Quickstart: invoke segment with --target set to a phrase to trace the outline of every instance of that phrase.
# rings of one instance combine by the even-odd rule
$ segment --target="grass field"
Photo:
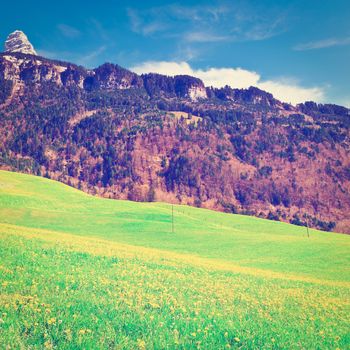
[[[174,233],[172,233],[171,205],[159,203],[137,203],[96,198],[54,181],[0,170],[0,349],[188,349],[338,349],[350,349],[350,236],[310,230],[310,238],[306,237],[305,228],[245,216],[226,214],[184,206],[174,206]]]

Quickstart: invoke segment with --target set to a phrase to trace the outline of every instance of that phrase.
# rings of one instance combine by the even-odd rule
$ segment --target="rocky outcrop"
[[[61,81],[64,86],[78,86],[83,89],[85,77],[86,78],[88,76],[89,72],[79,67],[77,67],[73,65],[69,65],[60,75],[61,77]]]
[[[142,88],[143,86],[143,82],[141,78],[135,73],[116,65],[110,63],[106,63],[93,70],[91,76],[87,77],[84,82],[84,86],[87,90],[98,89],[119,89]]]
[[[178,75],[173,77],[152,73],[142,75],[142,77],[146,91],[152,97],[184,98],[188,98],[194,101],[207,98],[207,94],[206,89],[203,82],[199,79],[191,76],[185,75]]]
[[[38,55],[37,54],[33,46],[28,39],[28,38],[22,31],[16,30],[8,36],[6,41],[5,44],[5,52],[11,53],[15,53],[17,52],[25,54],[36,55]]]
[[[191,76],[185,75],[178,75],[174,77],[175,86],[175,90],[178,97],[187,97],[195,101],[199,99],[203,99],[207,98],[206,91],[203,81],[197,78]]]
[[[68,68],[66,67],[48,60],[26,55],[17,56],[17,54],[9,54],[5,53],[0,56],[0,74],[4,79],[11,80],[14,82],[33,83],[46,82],[54,82],[62,86],[61,74]]]
[[[331,115],[329,116],[336,115],[340,116],[345,115],[349,115],[349,109],[345,107],[332,104],[318,104],[314,102],[310,101],[307,101],[307,102],[300,104],[297,106],[303,113],[311,115],[317,115],[321,113],[325,115]]]
[[[236,102],[237,103],[252,104],[259,105],[267,107],[272,107],[277,105],[281,105],[280,101],[276,100],[271,93],[261,90],[255,87],[251,87],[247,89],[234,89],[229,86],[226,86],[222,88],[207,88],[207,96],[218,98],[219,100]]]

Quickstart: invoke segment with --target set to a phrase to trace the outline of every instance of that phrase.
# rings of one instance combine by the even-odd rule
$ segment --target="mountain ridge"
[[[227,85],[219,88],[215,88],[211,86],[206,86],[200,78],[188,75],[178,75],[170,76],[151,72],[139,75],[128,69],[122,67],[117,64],[106,62],[95,68],[91,69],[87,69],[82,66],[72,63],[43,57],[38,55],[25,33],[19,30],[16,30],[10,34],[5,42],[5,51],[0,54],[1,56],[12,55],[24,58],[28,55],[33,58],[51,63],[68,68],[74,67],[89,73],[92,79],[95,75],[99,81],[98,73],[106,74],[106,71],[117,73],[121,71],[127,72],[135,77],[141,77],[143,81],[143,85],[138,79],[138,88],[142,85],[150,95],[153,94],[148,87],[149,78],[157,79],[158,89],[161,80],[168,79],[165,83],[171,91],[184,89],[189,80],[192,82],[192,86],[187,86],[187,91],[183,91],[183,95],[187,95],[193,99],[204,99],[208,98],[208,94],[212,96],[213,94],[225,98],[232,98],[236,95],[235,92],[248,90],[252,91],[265,93],[265,96],[270,102],[275,100],[286,105],[292,105],[288,103],[275,99],[271,93],[252,86],[246,89],[236,89]],[[122,84],[118,86],[103,86],[106,88],[110,87],[123,88],[130,88],[132,84],[130,86]],[[190,88],[199,88],[199,91],[193,90],[192,92]],[[319,104],[329,106],[338,106],[332,104]],[[88,86],[94,85],[95,82],[88,84]],[[187,81],[180,80],[187,77]],[[314,102],[312,101],[304,101],[307,102]],[[303,105],[303,102],[298,105]],[[350,113],[350,108],[347,112]]]
[[[0,167],[50,177],[92,193],[107,197],[137,200],[160,200],[206,207],[212,209],[244,213],[327,229],[335,228],[343,232],[350,230],[350,213],[349,109],[337,105],[308,102],[294,106],[277,100],[269,93],[254,87],[243,89],[205,87],[200,79],[184,75],[171,77],[153,73],[138,75],[116,64],[106,63],[94,69],[89,69],[73,64],[21,53],[1,53],[0,58],[0,124],[2,140],[0,144]]]
[[[10,56],[19,59],[25,59],[45,62],[49,64],[52,64],[63,67],[67,69],[74,69],[79,72],[85,71],[85,75],[89,72],[101,71],[105,66],[113,66],[143,79],[145,88],[150,95],[154,94],[148,90],[148,82],[149,78],[154,78],[159,81],[163,79],[169,81],[177,79],[175,78],[187,77],[191,80],[196,82],[197,86],[206,88],[206,95],[203,99],[214,96],[220,99],[229,99],[234,100],[234,96],[241,96],[244,101],[249,102],[249,96],[243,96],[244,92],[251,91],[250,97],[254,93],[260,97],[264,96],[270,103],[276,102],[291,110],[298,111],[298,108],[304,108],[303,105],[311,103],[322,108],[324,107],[321,106],[340,107],[350,115],[350,109],[344,106],[330,103],[319,103],[312,101],[307,101],[294,105],[290,103],[279,100],[274,97],[272,93],[266,91],[254,86],[250,86],[249,88],[233,88],[227,85],[219,88],[210,86],[205,86],[201,79],[190,75],[176,75],[174,76],[161,74],[152,72],[140,75],[132,71],[117,64],[109,62],[104,63],[93,69],[88,69],[83,66],[71,62],[48,58],[47,57],[19,52],[0,52],[0,57]],[[172,87],[167,87],[172,93],[175,88]]]

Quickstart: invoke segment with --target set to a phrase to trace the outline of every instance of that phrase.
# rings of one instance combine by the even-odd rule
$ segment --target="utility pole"
[[[173,203],[172,206],[172,233],[174,233],[174,216]]]
[[[309,231],[308,222],[306,221],[307,235],[309,239],[310,235],[309,237]]]

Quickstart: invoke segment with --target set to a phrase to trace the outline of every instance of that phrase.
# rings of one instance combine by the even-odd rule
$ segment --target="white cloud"
[[[187,62],[181,62],[159,61],[147,61],[131,68],[130,69],[135,72],[139,74],[146,73],[157,73],[170,76],[182,74],[192,74],[193,70]]]
[[[127,8],[127,15],[128,15],[131,26],[132,31],[136,33],[141,34],[145,36],[148,36],[161,31],[166,30],[168,26],[164,23],[162,19],[155,18],[155,19],[149,21],[142,17],[142,15],[137,11],[131,8]]]
[[[75,38],[79,36],[81,34],[79,30],[71,26],[64,24],[61,24],[57,25],[57,27],[62,34],[66,37],[71,38]]]
[[[300,51],[318,49],[327,48],[337,46],[343,46],[350,45],[350,37],[345,37],[347,38],[329,38],[321,40],[309,42],[307,43],[296,45],[294,48],[294,50]]]
[[[263,80],[260,74],[256,72],[247,70],[240,68],[209,68],[204,70],[200,69],[194,69],[186,62],[152,61],[148,61],[130,68],[133,71],[139,74],[152,72],[172,76],[182,74],[191,75],[202,79],[206,86],[221,87],[228,85],[234,88],[247,88],[251,86],[255,86],[271,93],[278,99],[295,104],[310,100],[320,102],[324,100],[325,94],[324,88],[320,87],[303,87],[295,80],[287,79]]]
[[[173,4],[147,8],[141,10],[132,8],[127,8],[127,15],[129,19],[130,27],[133,32],[146,36],[155,35],[166,37],[170,37],[179,41],[201,43],[207,43],[221,41],[256,41],[268,39],[286,30],[286,9],[279,6],[275,6],[267,8],[255,5],[244,4],[233,2],[225,5],[200,5],[184,6]]]
[[[105,45],[102,45],[94,50],[88,54],[83,56],[81,56],[77,59],[77,63],[83,65],[89,65],[87,66],[93,65],[94,62],[96,58],[100,56],[107,48]]]
[[[293,82],[289,83],[283,79],[279,80],[275,80],[259,81],[257,85],[260,89],[265,90],[272,93],[277,99],[294,104],[301,103],[307,101],[323,102],[325,97],[325,93],[324,88],[320,87],[304,87],[300,86],[297,82]]]
[[[230,36],[220,35],[213,34],[208,32],[195,31],[193,32],[189,32],[184,34],[183,37],[185,41],[192,42],[202,43],[215,42],[226,41],[231,40]]]

